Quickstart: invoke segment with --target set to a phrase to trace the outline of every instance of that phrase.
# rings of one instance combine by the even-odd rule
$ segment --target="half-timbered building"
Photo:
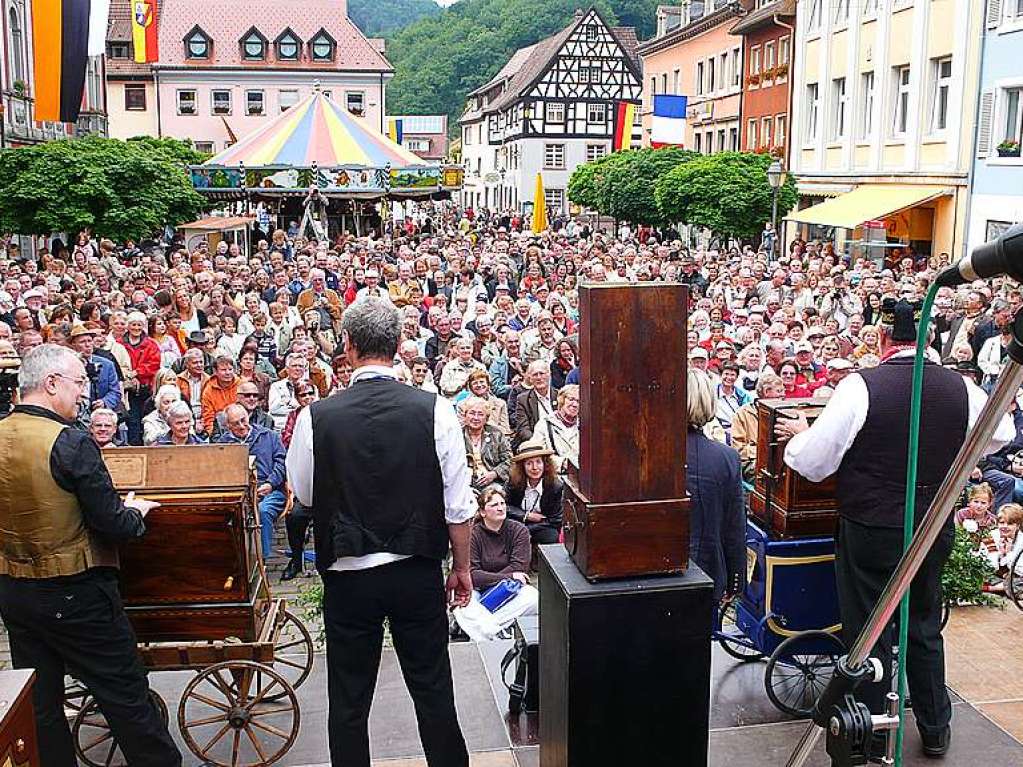
[[[494,78],[469,94],[466,110],[460,120],[463,160],[466,170],[463,203],[478,208],[521,210],[533,202],[536,174],[543,174],[548,214],[554,215],[567,209],[567,184],[573,170],[581,164],[601,157],[612,151],[618,103],[634,103],[635,121],[626,128],[632,144],[639,146],[641,136],[638,119],[643,87],[634,28],[610,26],[594,8],[577,12],[571,24],[558,33],[516,52]]]

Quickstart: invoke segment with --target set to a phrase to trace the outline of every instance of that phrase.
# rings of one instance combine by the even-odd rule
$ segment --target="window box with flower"
[[[748,75],[747,82],[750,85],[758,85],[761,81],[761,75],[758,73]]]
[[[1004,141],[997,146],[997,153],[999,157],[1014,158],[1019,158],[1021,155],[1021,145],[1019,141],[1009,139]]]

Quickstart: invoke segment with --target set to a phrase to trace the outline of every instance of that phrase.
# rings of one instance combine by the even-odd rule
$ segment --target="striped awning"
[[[341,105],[319,92],[315,92],[256,131],[203,163],[208,166],[257,168],[262,166],[285,167],[309,167],[315,164],[321,167],[357,166],[376,168],[388,166],[395,169],[427,165],[425,161],[373,128],[368,121],[351,113]]]

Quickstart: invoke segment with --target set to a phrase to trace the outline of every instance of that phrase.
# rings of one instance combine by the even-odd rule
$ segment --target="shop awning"
[[[819,204],[790,214],[785,220],[801,223],[855,229],[865,222],[886,217],[952,193],[951,189],[942,186],[920,185],[868,184]]]

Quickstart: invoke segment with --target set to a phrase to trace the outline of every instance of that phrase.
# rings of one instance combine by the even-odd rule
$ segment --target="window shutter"
[[[1002,13],[1002,4],[1001,0],[988,0],[987,7],[987,28],[992,29],[998,27],[1001,21]]]
[[[978,158],[985,158],[990,155],[992,148],[993,122],[995,97],[992,91],[984,91],[981,96],[978,130],[977,153]]]

